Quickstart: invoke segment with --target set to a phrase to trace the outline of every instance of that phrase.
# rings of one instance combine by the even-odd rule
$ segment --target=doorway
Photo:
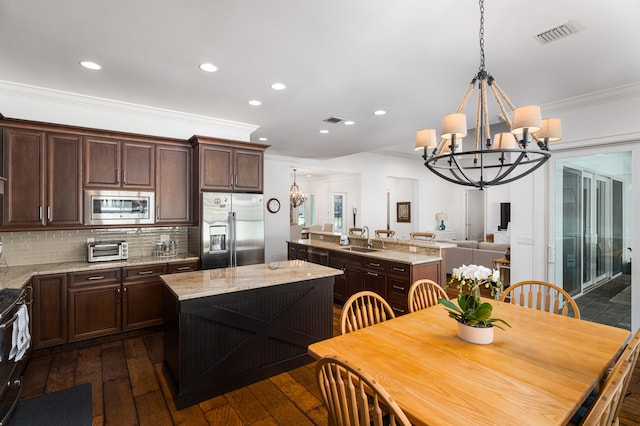
[[[625,247],[630,247],[630,198],[631,167],[630,153],[617,153],[603,155],[571,158],[556,161],[556,205],[562,206],[556,214],[556,277],[560,277],[561,284],[572,296],[582,295],[607,282],[622,273],[630,259],[625,252]]]
[[[465,222],[465,240],[471,240],[484,241],[485,229],[485,191],[475,189],[473,190],[467,190],[465,194],[465,209],[466,213]]]

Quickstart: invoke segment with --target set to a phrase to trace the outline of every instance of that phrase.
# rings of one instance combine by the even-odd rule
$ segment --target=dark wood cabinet
[[[54,134],[48,134],[47,141],[47,179],[46,183],[47,191],[47,226],[77,226],[83,224],[82,181],[82,153],[83,149],[81,135]]]
[[[308,260],[308,246],[301,244],[296,243],[288,242],[288,260]]]
[[[120,332],[122,328],[121,289],[121,268],[115,268],[92,271],[68,273],[68,340],[73,341]]]
[[[46,201],[45,196],[45,179],[46,175],[45,144],[46,137],[44,131],[5,127],[3,130],[5,171],[7,180],[7,187],[5,193],[5,221],[4,226],[13,227],[37,227],[44,226],[43,213]]]
[[[73,134],[47,133],[45,131],[5,127],[3,131],[4,147],[4,157],[7,182],[4,226],[26,228],[53,226],[62,227],[82,225],[82,205],[81,201],[82,189],[82,150],[81,137]]]
[[[144,266],[128,267],[123,268],[122,301],[122,308],[123,314],[122,329],[127,330],[161,324],[163,322],[162,311],[162,289],[163,283],[159,276],[167,272],[166,264],[156,264]]]
[[[377,260],[365,259],[363,263],[364,273],[363,271],[364,281],[364,290],[372,291],[387,299],[387,285],[386,266],[386,262],[381,260]]]
[[[191,222],[191,150],[191,146],[157,145],[156,150],[156,223],[161,224],[183,224]]]
[[[263,193],[263,184],[264,150],[269,146],[263,145],[221,140],[197,136],[193,136],[191,142],[194,147],[195,163],[194,171],[195,177],[198,181],[198,190],[237,191]]]
[[[335,277],[334,290],[334,300],[340,303],[344,303],[350,296],[364,289],[364,281],[362,263],[362,256],[354,255],[336,251],[330,251],[329,256],[329,266],[343,271],[343,275],[339,275]]]
[[[88,188],[107,188],[150,189],[155,189],[155,148],[153,143],[88,136],[85,139],[84,186]]]
[[[408,291],[412,283],[420,279],[430,279],[437,283],[440,283],[440,276],[441,266],[440,262],[432,262],[418,265],[414,265],[398,262],[387,262],[387,278],[388,282],[387,287],[388,290],[387,299],[396,315],[400,315],[408,313]]]
[[[32,279],[33,297],[32,311],[31,315],[32,321],[32,340],[33,348],[38,348],[65,343],[67,340],[67,289],[66,274],[56,274],[37,276]]]

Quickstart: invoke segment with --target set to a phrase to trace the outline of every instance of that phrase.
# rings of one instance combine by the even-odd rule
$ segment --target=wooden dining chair
[[[362,236],[364,233],[364,229],[362,228],[352,227],[354,228],[349,228],[348,231],[349,234]]]
[[[563,289],[553,284],[542,281],[529,280],[520,282],[510,285],[503,293],[499,301],[507,301],[511,303],[543,311],[570,316],[580,319],[580,311],[574,299]]]
[[[445,290],[437,283],[428,279],[422,279],[414,282],[411,286],[408,293],[408,302],[409,312],[414,312],[438,304],[438,299],[441,298],[448,299],[448,296]]]
[[[380,229],[382,230],[375,230],[375,236],[377,237],[381,237],[390,238],[394,236],[396,231],[390,230]]]
[[[631,366],[631,371],[625,378],[622,389],[621,395],[622,395],[618,402],[614,412],[614,416],[612,424],[614,426],[618,426],[620,423],[619,418],[619,414],[628,390],[630,384],[634,369],[640,357],[640,329],[638,329],[627,345],[621,356],[623,360],[627,360]]]
[[[410,235],[410,239],[415,240],[422,240],[433,241],[435,238],[435,233],[429,232],[411,232]]]
[[[328,412],[329,424],[343,426],[372,425],[376,426],[389,425],[411,426],[410,422],[400,407],[380,384],[369,374],[345,360],[335,356],[327,356],[320,359],[316,365],[316,380]]]
[[[611,426],[618,416],[619,407],[624,397],[624,385],[628,377],[630,377],[634,366],[628,360],[621,357],[616,363],[605,385],[597,395],[591,407],[579,424],[586,426]]]
[[[361,291],[351,296],[345,303],[342,310],[341,319],[341,333],[344,334],[376,324],[396,317],[391,307],[381,295],[371,291]]]

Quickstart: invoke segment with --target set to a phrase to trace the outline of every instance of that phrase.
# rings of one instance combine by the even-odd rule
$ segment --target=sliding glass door
[[[561,210],[556,216],[558,235],[556,246],[556,274],[562,277],[562,285],[572,296],[583,294],[595,286],[607,281],[622,270],[623,212],[624,205],[623,182],[617,176],[608,176],[599,171],[582,167],[580,163],[575,161],[558,161],[558,200]]]

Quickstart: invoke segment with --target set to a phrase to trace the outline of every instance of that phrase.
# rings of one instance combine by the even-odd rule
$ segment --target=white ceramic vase
[[[476,344],[491,344],[494,339],[494,327],[488,327],[484,328],[478,327],[473,327],[463,324],[457,321],[457,331],[458,337],[465,341]]]

